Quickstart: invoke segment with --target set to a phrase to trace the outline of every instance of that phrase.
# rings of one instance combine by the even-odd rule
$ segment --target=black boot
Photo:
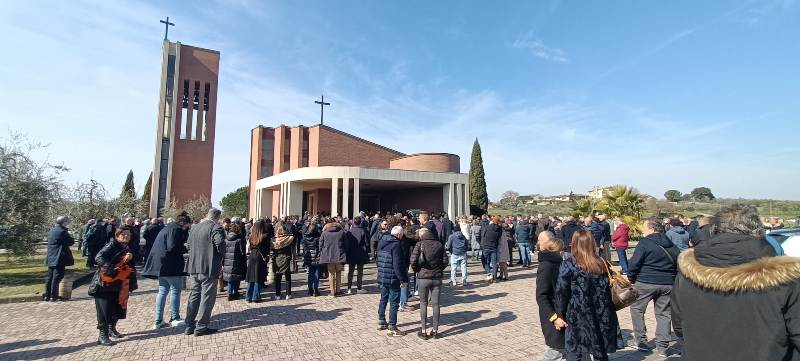
[[[110,340],[109,335],[109,333],[107,329],[100,329],[99,332],[98,344],[100,345],[107,346],[112,346],[114,343]]]
[[[124,337],[123,335],[119,333],[116,329],[116,323],[113,323],[109,325],[108,332],[110,335],[110,337],[119,339]]]

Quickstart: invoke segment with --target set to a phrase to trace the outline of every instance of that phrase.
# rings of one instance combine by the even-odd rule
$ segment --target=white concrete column
[[[353,217],[357,216],[361,210],[360,207],[360,178],[354,178],[353,181]]]
[[[450,182],[447,187],[448,194],[447,205],[446,211],[451,220],[454,216],[456,212],[455,209],[456,199],[455,184]]]
[[[286,210],[286,215],[302,215],[302,206],[303,186],[298,182],[287,182],[287,196],[288,198]]]
[[[466,203],[466,188],[465,184],[459,184],[459,202],[460,208],[459,215],[461,216],[468,215],[469,211],[468,206]]]
[[[338,209],[339,199],[338,195],[339,179],[337,178],[332,178],[331,193],[331,216],[335,216],[339,215]]]
[[[282,194],[283,204],[281,214],[283,216],[287,216],[288,214],[289,198],[289,186],[288,181],[287,183],[283,183],[283,196]]]
[[[469,216],[470,214],[471,216],[471,209],[470,204],[471,204],[469,184],[465,184],[464,189],[465,187],[465,215]]]
[[[462,201],[463,203],[463,196],[461,192],[461,189],[460,184],[456,183],[454,184],[455,202],[455,214],[451,216],[451,221],[455,219],[459,216],[463,214]]]
[[[342,181],[343,192],[342,199],[342,216],[344,217],[348,217],[350,216],[349,199],[349,183],[350,179],[348,178],[343,178]]]
[[[282,217],[284,215],[285,199],[285,193],[286,195],[285,188],[285,183],[281,183],[280,186],[279,192],[279,196],[280,196],[278,204],[279,204],[278,211],[278,217]]]

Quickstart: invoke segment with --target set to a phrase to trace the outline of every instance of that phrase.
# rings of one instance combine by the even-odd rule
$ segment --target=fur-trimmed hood
[[[750,262],[729,267],[712,267],[701,264],[696,258],[694,249],[688,249],[681,254],[678,262],[680,273],[689,280],[701,287],[721,292],[762,291],[781,286],[800,280],[800,257],[781,256],[760,258]]]

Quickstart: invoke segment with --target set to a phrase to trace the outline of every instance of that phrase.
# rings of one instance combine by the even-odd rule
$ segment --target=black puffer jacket
[[[695,247],[681,253],[679,257],[679,271],[671,297],[672,319],[676,334],[685,338],[682,359],[691,361],[698,360],[769,360],[796,361],[800,359],[800,257],[776,256],[774,250],[765,239],[745,235],[729,234],[719,234]]]
[[[319,264],[320,255],[319,248],[320,234],[316,227],[317,226],[313,226],[303,235],[303,239],[304,261],[303,266],[318,266]]]
[[[444,248],[441,242],[431,233],[425,233],[420,240],[415,246],[412,252],[411,259],[411,266],[419,279],[430,279],[437,280],[442,279],[445,266],[444,259]]]
[[[246,245],[241,233],[228,232],[225,243],[226,243],[226,251],[223,260],[223,280],[227,282],[235,282],[243,280],[246,276],[247,270]]]

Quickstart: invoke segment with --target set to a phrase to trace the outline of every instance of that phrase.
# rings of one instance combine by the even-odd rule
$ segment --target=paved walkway
[[[217,334],[201,337],[182,335],[183,327],[151,331],[155,282],[147,280],[140,281],[142,288],[130,298],[128,319],[120,321],[119,330],[129,336],[112,348],[96,346],[97,333],[93,300],[85,295],[86,287],[75,290],[76,300],[57,304],[43,302],[0,305],[0,360],[72,359],[77,360],[275,360],[299,357],[308,360],[475,360],[483,359],[535,360],[546,348],[541,334],[535,298],[535,269],[510,268],[511,281],[487,285],[479,273],[479,264],[471,263],[470,268],[473,284],[467,287],[444,287],[440,329],[442,339],[425,341],[416,338],[419,322],[419,312],[400,312],[399,317],[400,328],[409,332],[405,337],[391,338],[375,330],[378,296],[373,266],[367,268],[365,278],[368,293],[331,298],[324,296],[316,298],[305,296],[305,273],[295,276],[293,299],[251,304],[240,301],[229,302],[220,294],[214,312],[212,327],[221,328]],[[629,348],[611,355],[614,360],[656,360],[661,359]],[[629,311],[619,312],[622,329],[631,330]],[[655,328],[651,310],[647,324],[651,334]],[[323,283],[323,295],[327,290],[327,283]],[[185,309],[186,292],[181,303]]]

